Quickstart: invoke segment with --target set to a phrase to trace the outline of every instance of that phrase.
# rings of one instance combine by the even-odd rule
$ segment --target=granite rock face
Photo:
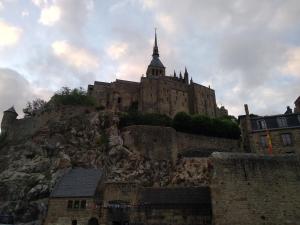
[[[46,215],[48,198],[58,180],[73,167],[100,168],[105,170],[108,182],[134,182],[146,187],[176,185],[180,186],[191,185],[197,186],[209,183],[209,176],[208,172],[209,164],[206,160],[180,159],[175,163],[172,159],[155,160],[144,154],[142,150],[135,148],[129,148],[124,145],[124,136],[117,126],[118,117],[100,111],[86,110],[79,113],[60,113],[56,117],[52,115],[50,119],[40,124],[46,124],[30,136],[19,137],[17,141],[11,140],[4,144],[0,149],[0,213],[13,215],[18,223],[40,224]]]

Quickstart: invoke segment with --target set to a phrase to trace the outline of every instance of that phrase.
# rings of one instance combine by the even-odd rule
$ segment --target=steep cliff
[[[0,213],[11,214],[15,217],[17,223],[41,223],[47,211],[47,205],[49,194],[58,180],[72,167],[91,167],[104,169],[108,182],[121,181],[138,183],[142,186],[196,186],[207,184],[210,178],[209,171],[209,160],[205,159],[186,158],[175,160],[171,158],[154,159],[144,154],[142,149],[134,148],[129,148],[124,145],[126,136],[117,128],[118,116],[89,108],[71,107],[64,107],[54,112],[38,115],[34,118],[18,121],[18,125],[12,130],[13,134],[4,139],[0,148]]]

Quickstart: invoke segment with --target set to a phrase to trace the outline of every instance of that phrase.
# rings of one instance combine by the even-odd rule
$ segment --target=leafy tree
[[[33,116],[38,112],[44,110],[46,108],[47,102],[39,98],[36,99],[31,102],[27,102],[27,104],[25,108],[24,107],[23,111],[25,115],[25,117],[29,117]]]
[[[95,99],[91,96],[87,95],[87,93],[82,87],[78,88],[71,89],[67,87],[62,87],[61,90],[60,90],[53,95],[50,101],[50,102],[57,106],[60,105],[76,105],[91,106],[95,106],[96,104]]]
[[[190,115],[184,112],[180,112],[176,114],[173,120],[172,126],[177,130],[180,131],[186,132],[190,132],[191,130],[191,121],[192,119]]]

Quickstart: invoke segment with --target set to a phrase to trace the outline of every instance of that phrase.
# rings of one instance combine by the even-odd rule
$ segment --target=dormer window
[[[278,126],[281,127],[287,127],[287,121],[285,117],[278,117],[277,120]]]
[[[266,129],[267,127],[265,120],[258,120],[257,123],[258,129]]]

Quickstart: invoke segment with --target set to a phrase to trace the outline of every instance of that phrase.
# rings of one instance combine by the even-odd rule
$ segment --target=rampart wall
[[[213,214],[214,224],[219,225],[288,225],[286,224],[295,225],[300,224],[300,158],[294,155],[288,156],[262,156],[251,154],[239,154],[213,153],[213,163],[214,171],[211,185]]]
[[[198,149],[199,151],[208,149],[214,151],[220,151],[233,152],[239,151],[238,140],[227,139],[221,138],[204,136],[178,132],[174,129],[170,127],[151,126],[141,125],[135,125],[124,128],[122,131],[122,136],[124,140],[124,145],[130,149],[136,151],[140,151],[146,156],[152,159],[161,160],[168,160],[172,159],[174,162],[177,158],[177,155],[185,152],[186,151]]]

